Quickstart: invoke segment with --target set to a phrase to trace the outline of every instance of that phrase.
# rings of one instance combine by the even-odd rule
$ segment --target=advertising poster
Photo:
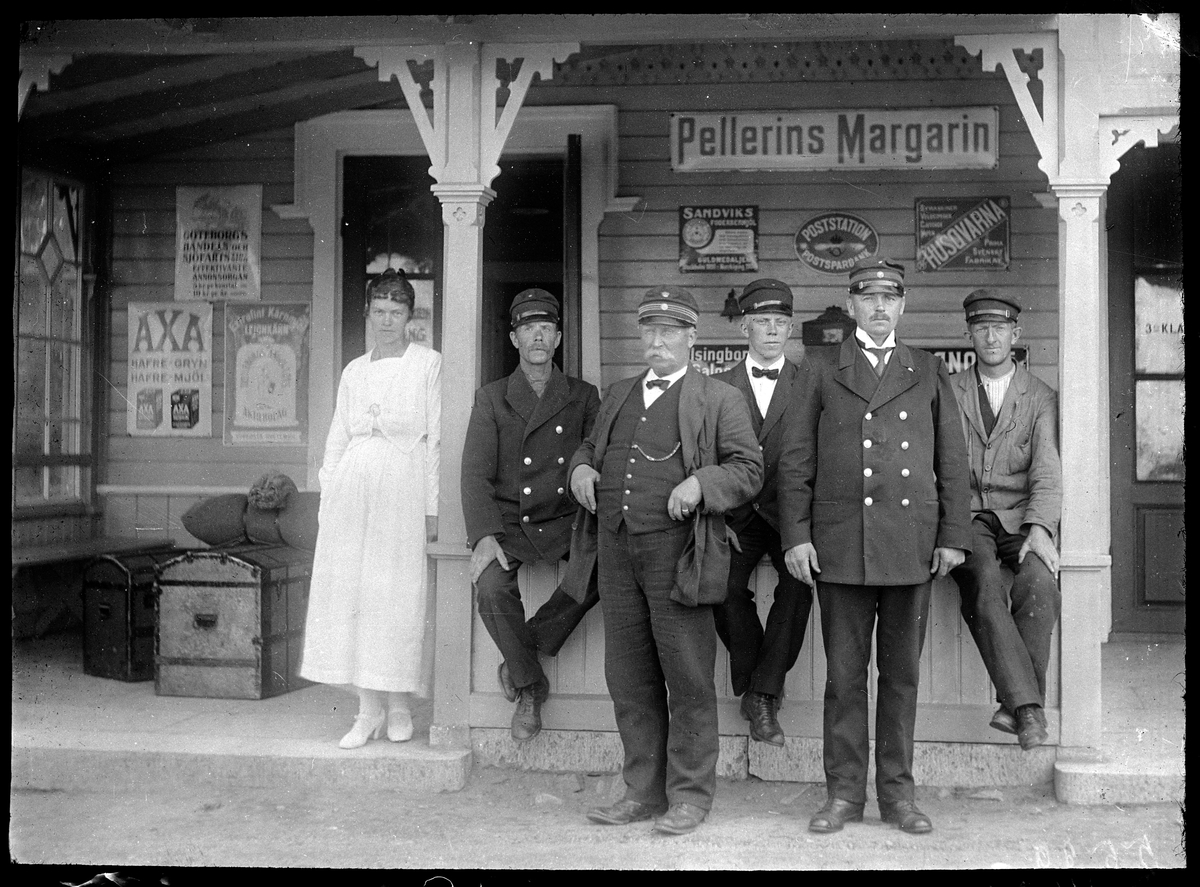
[[[942,358],[947,366],[948,372],[952,374],[971,369],[975,365],[977,358],[973,348],[955,345],[947,347],[927,347],[922,349]],[[1028,368],[1028,359],[1027,350],[1022,347],[1013,347],[1012,352],[1012,357],[1017,364]]]
[[[684,272],[715,271],[729,271],[738,272],[758,270],[758,224],[759,214],[757,206],[680,206],[679,211],[679,269]]]
[[[211,304],[204,302],[167,302],[163,303],[130,303],[128,307],[127,430],[131,436],[209,437],[212,431],[212,349],[213,312]]]
[[[682,173],[734,170],[806,171],[860,169],[995,169],[999,161],[999,108],[994,106],[845,109],[797,109],[770,111],[690,111],[670,113],[671,170]]]
[[[739,343],[725,344],[695,344],[692,349],[692,366],[699,370],[706,375],[711,375],[731,368],[748,355],[748,344],[744,340]]]
[[[306,303],[264,303],[248,304],[226,303],[225,308],[224,335],[224,444],[228,446],[255,445],[306,445],[308,434],[308,376],[310,333],[310,306]]]
[[[1008,269],[1010,261],[1010,222],[1011,206],[1009,197],[991,197],[937,198],[917,198],[915,208],[916,242],[916,270],[923,272],[971,269]]]
[[[802,224],[794,238],[794,248],[797,256],[805,267],[822,274],[844,276],[860,262],[875,256],[879,249],[879,236],[875,229],[865,220],[855,215],[842,212],[827,212],[809,219]]]
[[[259,300],[261,290],[261,229],[262,185],[177,187],[176,252],[174,296],[176,300]]]

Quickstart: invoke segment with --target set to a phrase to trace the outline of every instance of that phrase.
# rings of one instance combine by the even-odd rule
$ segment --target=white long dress
[[[350,362],[343,371],[320,473],[321,502],[300,675],[312,681],[428,696],[432,669],[432,604],[427,581],[425,515],[437,515],[440,438],[440,355],[424,346],[410,343],[402,357],[372,360],[369,353]]]

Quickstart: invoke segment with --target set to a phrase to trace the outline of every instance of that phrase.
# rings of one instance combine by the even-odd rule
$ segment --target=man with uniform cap
[[[587,569],[583,554],[589,547],[596,554],[605,631],[605,673],[624,750],[625,798],[612,805],[589,810],[588,819],[601,824],[622,825],[656,817],[655,831],[675,835],[693,831],[707,816],[715,791],[718,744],[713,606],[725,598],[729,559],[725,513],[753,498],[762,482],[762,461],[744,400],[732,387],[710,378],[689,366],[700,311],[694,298],[685,288],[662,286],[647,291],[638,309],[638,324],[648,371],[612,384],[606,392],[595,427],[571,460],[571,491],[581,506],[569,569]]]
[[[779,471],[781,530],[788,569],[803,582],[816,584],[827,663],[823,739],[828,802],[810,819],[809,831],[829,834],[863,818],[868,767],[868,683],[873,633],[877,649],[876,786],[881,819],[915,835],[932,831],[930,819],[916,807],[912,764],[920,662],[929,608],[932,576],[947,576],[971,548],[966,449],[948,371],[940,358],[898,342],[894,331],[905,307],[904,268],[897,263],[881,258],[861,264],[851,272],[847,311],[856,319],[856,333],[830,354],[806,357],[799,413],[789,427]]]
[[[1053,631],[1062,603],[1057,582],[1058,558],[1055,540],[1061,512],[1062,486],[1057,427],[1057,399],[1054,390],[1012,359],[1012,346],[1020,338],[1019,305],[1011,295],[979,288],[963,299],[968,335],[977,359],[973,368],[952,376],[954,392],[961,410],[969,460],[973,542],[971,554],[952,574],[960,589],[962,613],[996,688],[1000,705],[990,721],[995,730],[1016,734],[1024,751],[1040,745],[1048,736],[1044,709],[1046,673]]]
[[[550,686],[539,661],[539,653],[553,657],[597,599],[594,572],[579,578],[583,585],[576,597],[560,586],[527,622],[518,586],[518,568],[524,563],[556,563],[568,554],[575,508],[567,489],[567,462],[592,428],[599,408],[599,393],[593,384],[563,374],[552,361],[561,338],[559,301],[545,289],[531,288],[518,293],[512,304],[510,340],[519,352],[519,367],[509,376],[481,387],[476,393],[466,435],[461,468],[461,494],[469,544],[472,548],[470,579],[477,589],[479,617],[503,656],[497,675],[506,698],[516,703],[510,731],[514,740],[527,741],[541,730],[541,708]]]
[[[747,403],[764,461],[764,486],[754,500],[733,510],[726,517],[733,543],[726,601],[715,609],[716,631],[730,654],[732,690],[741,697],[741,713],[748,721],[753,740],[783,747],[785,740],[777,715],[787,673],[799,658],[812,602],[812,590],[786,570],[779,531],[780,522],[776,479],[784,429],[795,413],[793,393],[798,366],[783,355],[792,330],[793,292],[783,281],[765,278],[749,282],[738,299],[742,314],[741,330],[748,340],[748,358],[714,377],[740,390]],[[762,556],[768,555],[779,577],[764,629],[749,582]]]

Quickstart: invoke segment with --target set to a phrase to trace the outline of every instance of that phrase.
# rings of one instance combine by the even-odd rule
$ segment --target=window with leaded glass
[[[85,427],[88,410],[83,369],[85,356],[82,325],[84,276],[81,215],[85,191],[80,184],[34,170],[22,170],[18,245],[19,264],[13,303],[15,401],[13,439],[13,508],[81,503],[87,500],[90,463],[90,435]]]

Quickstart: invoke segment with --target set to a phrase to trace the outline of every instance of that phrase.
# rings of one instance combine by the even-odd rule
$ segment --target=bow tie
[[[778,368],[768,370],[755,366],[751,366],[752,377],[757,378],[766,378],[770,380],[776,380],[781,372]]]
[[[657,388],[665,390],[670,386],[671,382],[666,379],[647,379],[645,384],[649,388]]]

